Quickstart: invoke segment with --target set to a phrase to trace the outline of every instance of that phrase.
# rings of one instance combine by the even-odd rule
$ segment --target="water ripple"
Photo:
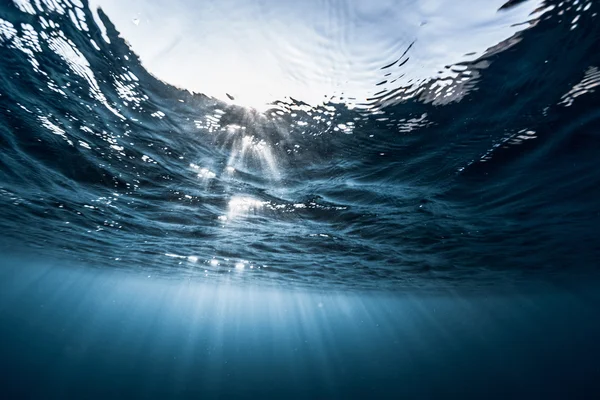
[[[563,274],[594,274],[599,248],[595,233],[599,220],[598,129],[598,52],[597,6],[591,2],[495,2],[475,7],[469,4],[323,1],[266,3],[235,0],[202,3],[202,7],[182,0],[172,4],[102,0],[93,2],[20,0],[0,5],[0,247],[5,251],[28,251],[43,257],[183,279],[356,288],[389,288],[492,285],[499,281],[558,278]]]

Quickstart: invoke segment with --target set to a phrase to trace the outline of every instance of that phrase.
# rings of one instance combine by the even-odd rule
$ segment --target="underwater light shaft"
[[[535,396],[555,398],[598,390],[596,362],[600,349],[597,339],[600,327],[596,314],[599,293],[591,286],[560,288],[549,284],[529,288],[529,294],[508,289],[486,297],[450,291],[430,296],[327,291],[305,291],[182,282],[115,271],[4,260],[0,272],[0,344],[3,394],[44,397],[48,395],[84,397],[213,398],[398,398],[480,397],[497,398]],[[26,384],[35,375],[36,385]],[[550,366],[569,365],[568,369]]]

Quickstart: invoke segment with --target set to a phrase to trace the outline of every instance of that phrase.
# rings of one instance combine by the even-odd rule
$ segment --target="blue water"
[[[600,249],[600,108],[600,30],[597,1],[475,2],[471,24],[453,22],[461,12],[446,4],[434,9],[412,3],[375,2],[372,11],[351,2],[320,2],[318,7],[260,3],[259,12],[270,24],[243,25],[244,8],[216,11],[218,2],[139,5],[132,23],[129,10],[112,1],[22,0],[0,3],[0,390],[9,398],[574,398],[595,398],[600,392],[598,293]],[[227,48],[241,54],[254,36],[266,37],[261,51],[271,49],[289,75],[218,75],[218,71],[272,60],[262,53],[225,64]],[[163,38],[174,51],[153,54],[165,27],[185,27],[195,15],[206,15],[204,24],[216,24],[229,15],[228,30],[207,25],[192,35]],[[290,17],[320,22],[302,32],[315,43],[312,54],[295,41]],[[175,12],[182,24],[155,24],[141,34],[133,29]],[[369,24],[380,25],[386,41],[363,44]],[[390,14],[397,18],[402,40],[394,38]],[[199,47],[215,52],[214,58],[199,59]],[[290,91],[265,103],[265,92]]]

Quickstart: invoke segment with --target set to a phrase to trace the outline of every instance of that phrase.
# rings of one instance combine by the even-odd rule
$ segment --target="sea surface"
[[[0,11],[0,397],[37,399],[122,398],[599,398],[600,393],[600,63],[600,2],[592,0],[428,1],[389,0],[225,1],[1,0]]]

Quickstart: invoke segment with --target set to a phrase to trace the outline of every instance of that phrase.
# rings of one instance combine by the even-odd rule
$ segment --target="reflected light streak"
[[[228,219],[232,219],[238,216],[245,215],[251,212],[254,212],[262,208],[266,203],[262,201],[257,200],[251,197],[234,196],[229,202],[228,207]]]
[[[246,135],[234,140],[231,148],[231,154],[228,161],[226,171],[232,173],[237,169],[248,169],[248,166],[258,163],[260,166],[260,172],[264,173],[270,180],[279,180],[280,174],[275,156],[270,145],[264,140],[251,136]]]

